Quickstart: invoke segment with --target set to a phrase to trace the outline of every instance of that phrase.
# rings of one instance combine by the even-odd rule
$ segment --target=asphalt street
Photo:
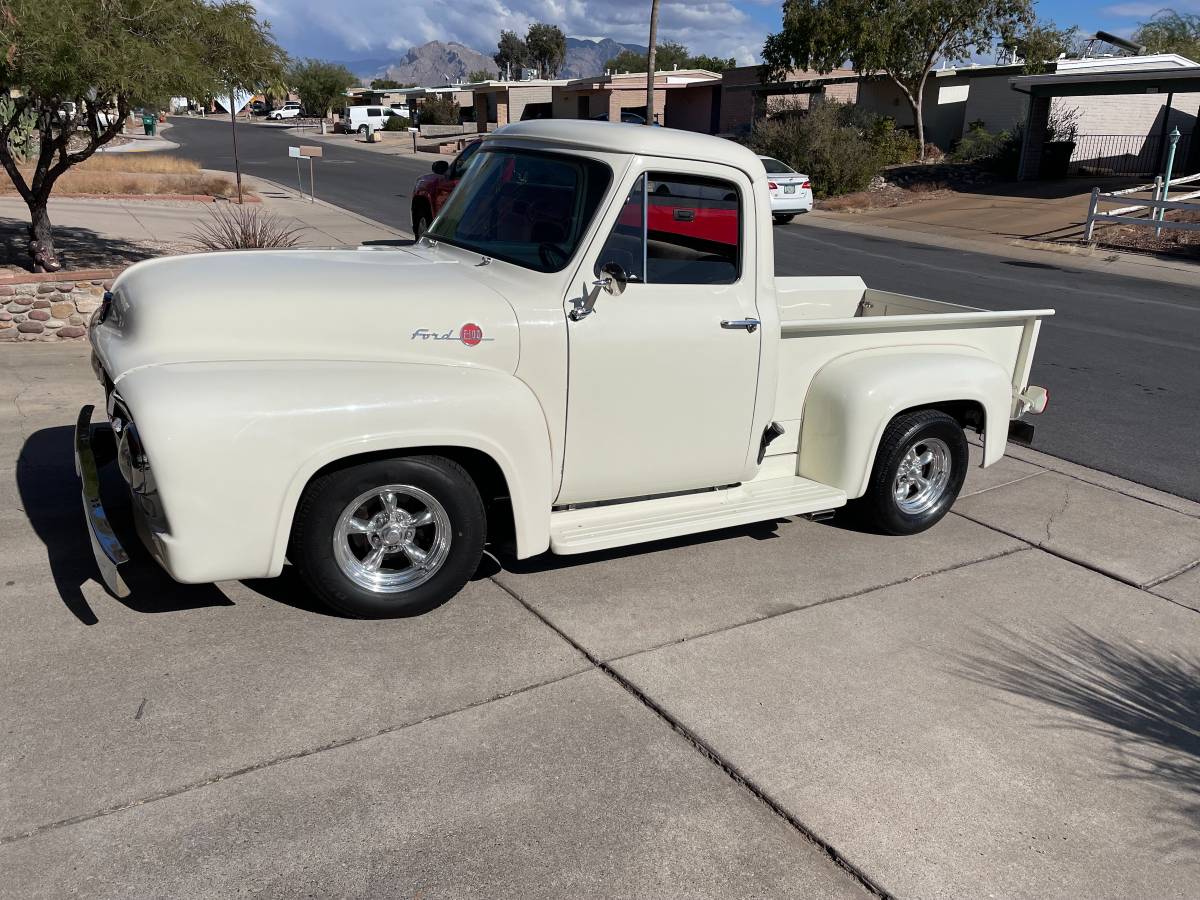
[[[1051,390],[1051,408],[1036,421],[1035,447],[1056,456],[1200,501],[1200,278],[1195,287],[1074,269],[1056,261],[1032,262],[819,228],[802,220],[776,230],[776,271],[782,275],[860,274],[870,287],[993,309],[1055,308],[1058,314],[1044,325],[1031,380]],[[415,178],[428,171],[428,162],[327,144],[316,175],[318,197],[394,227],[409,228],[409,195]],[[295,161],[287,157],[287,147],[303,140],[285,130],[256,126],[237,129],[244,172],[287,184],[296,182]],[[228,124],[176,119],[169,138],[182,144],[177,153],[199,161],[206,168],[232,170],[233,160]]]

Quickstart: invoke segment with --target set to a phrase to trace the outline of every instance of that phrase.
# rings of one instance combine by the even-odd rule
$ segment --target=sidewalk
[[[996,467],[972,470],[955,510],[930,532],[904,539],[861,533],[840,524],[790,520],[572,558],[488,559],[460,596],[426,616],[378,623],[340,619],[317,607],[295,579],[194,586],[172,584],[135,547],[133,596],[118,602],[99,588],[81,522],[69,440],[78,405],[103,399],[80,345],[17,345],[0,352],[0,381],[14,386],[0,403],[0,603],[4,753],[0,754],[0,896],[216,896],[254,887],[266,896],[709,897],[1056,897],[1190,897],[1200,881],[1200,505],[1014,446]],[[128,511],[113,503],[117,528],[128,529]]]
[[[177,201],[85,199],[51,199],[49,210],[58,247],[68,265],[77,268],[108,267],[124,265],[157,255],[190,251],[190,233],[212,213],[215,203]],[[244,189],[257,193],[262,199],[261,209],[281,215],[301,229],[300,246],[331,247],[357,246],[365,241],[412,238],[408,232],[388,227],[318,199],[314,203],[290,189],[251,176],[243,176]],[[28,210],[18,197],[0,197],[0,232],[14,234],[16,244],[27,228]]]
[[[842,212],[817,210],[801,219],[802,223],[933,245],[1018,258],[1047,260],[1049,254],[1070,256],[1071,266],[1178,283],[1194,283],[1200,276],[1200,266],[1184,261],[1160,259],[1150,255],[1103,249],[1090,249],[1081,244],[1092,186],[1119,182],[1121,186],[1133,185],[1139,179],[1074,179],[1064,182],[997,185],[994,189],[960,192],[895,207]]]

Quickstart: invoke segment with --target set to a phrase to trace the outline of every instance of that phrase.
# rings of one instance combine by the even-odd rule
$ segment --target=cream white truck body
[[[1052,311],[989,312],[866,289],[860,278],[775,277],[768,177],[754,153],[720,139],[666,129],[551,120],[509,126],[492,134],[485,146],[585,157],[607,165],[612,179],[572,256],[559,271],[541,272],[438,240],[395,249],[236,252],[155,260],[132,267],[119,278],[91,338],[112,415],[134,422],[149,473],[133,496],[144,515],[142,537],[171,576],[188,583],[279,575],[301,492],[322,468],[348,460],[450,448],[466,461],[498,471],[511,506],[517,556],[546,552],[573,553],[838,507],[864,492],[883,429],[900,411],[931,406],[951,409],[984,432],[984,466],[1001,459],[1011,420],[1041,401],[1027,386],[1040,320]],[[735,282],[719,285],[632,283],[614,295],[595,285],[600,253],[631,190],[646,173],[719,180],[737,191],[739,270]],[[763,432],[774,422],[785,431],[760,454]],[[354,296],[339,295],[346,283],[383,285]],[[755,320],[757,328],[723,327]]]

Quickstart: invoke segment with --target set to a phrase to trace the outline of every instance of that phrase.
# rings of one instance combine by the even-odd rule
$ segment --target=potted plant
[[[1047,179],[1059,179],[1067,177],[1070,161],[1075,149],[1078,129],[1079,112],[1078,108],[1052,109],[1047,124],[1047,140],[1043,145],[1042,154],[1041,177]]]

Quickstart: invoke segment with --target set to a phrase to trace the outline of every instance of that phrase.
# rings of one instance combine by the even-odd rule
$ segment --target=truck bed
[[[1053,310],[992,311],[867,288],[861,278],[855,276],[783,277],[775,279],[781,323],[776,409],[776,418],[785,428],[785,437],[771,445],[771,455],[796,452],[807,388],[818,371],[830,361],[845,354],[872,349],[895,349],[899,351],[920,347],[962,347],[980,352],[1010,372],[1015,395],[1026,388],[1041,319],[1053,315]]]

